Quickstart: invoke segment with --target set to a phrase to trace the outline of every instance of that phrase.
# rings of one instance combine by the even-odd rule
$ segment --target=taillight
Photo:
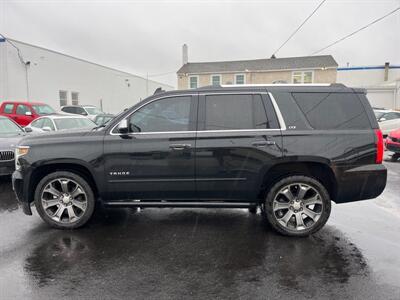
[[[380,129],[376,129],[375,131],[376,139],[376,164],[381,164],[383,160],[384,148],[383,139],[383,135],[381,130]]]

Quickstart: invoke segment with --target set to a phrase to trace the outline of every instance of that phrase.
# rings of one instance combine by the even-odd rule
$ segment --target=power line
[[[4,35],[0,33],[0,35],[5,41],[6,42],[8,43],[17,50],[17,53],[20,60],[22,64],[26,65],[26,63],[22,56],[20,52],[20,50],[14,43],[7,39]]]
[[[321,52],[334,45],[348,38],[365,29],[378,22],[391,15],[400,10],[400,7],[397,8],[385,15],[362,27],[355,31],[341,38],[319,50],[312,53],[311,55],[314,55]]]
[[[322,0],[319,4],[312,12],[297,28],[285,41],[273,54],[272,56],[275,56],[276,53],[292,38],[302,27],[317,11],[323,4],[326,0]]]

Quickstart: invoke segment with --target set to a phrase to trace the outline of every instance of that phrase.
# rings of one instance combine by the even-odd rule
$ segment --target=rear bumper
[[[25,198],[24,195],[28,195],[26,190],[27,190],[27,186],[26,182],[24,182],[22,174],[18,171],[14,171],[12,175],[12,186],[18,200],[22,207],[23,211],[26,215],[32,215],[31,207],[30,204],[29,199]]]
[[[381,164],[375,164],[373,165],[367,165],[347,170],[343,172],[337,177],[338,185],[337,193],[335,201],[337,203],[344,203],[376,198],[383,192],[386,186],[387,176],[387,170],[385,166]]]

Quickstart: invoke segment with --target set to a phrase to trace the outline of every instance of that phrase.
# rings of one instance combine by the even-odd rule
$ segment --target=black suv
[[[270,225],[282,234],[294,236],[304,236],[316,232],[325,224],[330,214],[331,202],[341,203],[374,198],[381,194],[386,185],[387,171],[382,164],[383,148],[382,136],[364,90],[335,85],[283,85],[210,87],[191,90],[174,91],[153,95],[117,116],[104,126],[89,132],[75,132],[41,135],[24,139],[16,150],[16,170],[13,176],[13,186],[26,214],[32,215],[31,204],[35,203],[36,209],[45,222],[56,228],[76,228],[85,224],[91,217],[96,205],[101,204],[108,207],[180,207],[247,208],[253,213],[259,207]]]

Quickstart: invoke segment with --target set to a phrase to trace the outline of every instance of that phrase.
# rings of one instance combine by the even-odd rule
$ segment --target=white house
[[[390,65],[389,63],[385,63],[385,65],[375,66],[340,67],[337,68],[337,82],[353,87],[361,87],[366,89],[368,98],[373,106],[400,110],[400,65]]]
[[[174,87],[129,73],[101,65],[54,51],[12,39],[0,39],[0,102],[5,100],[37,101],[46,103],[58,110],[62,105],[71,104],[90,104],[95,105],[110,113],[117,113],[123,109],[131,106],[149,95],[153,94],[156,89],[160,87],[164,90],[170,90]]]

